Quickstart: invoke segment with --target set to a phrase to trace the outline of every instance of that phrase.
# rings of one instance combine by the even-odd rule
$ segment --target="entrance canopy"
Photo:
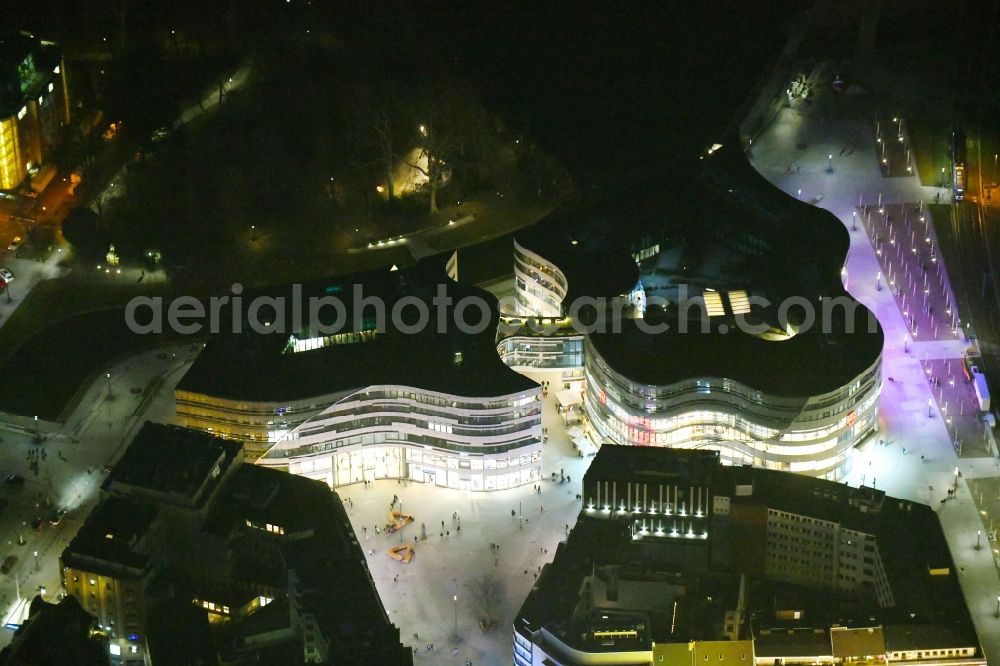
[[[559,405],[564,408],[567,409],[579,404],[582,402],[582,392],[578,389],[566,389],[558,392],[556,395]]]

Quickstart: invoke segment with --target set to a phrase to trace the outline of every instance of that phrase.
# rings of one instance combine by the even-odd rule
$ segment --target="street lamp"
[[[457,620],[458,611],[457,604],[457,594],[453,595],[454,611],[454,627],[453,638],[456,643],[459,639]]]
[[[982,530],[977,530],[977,539],[976,550],[980,550],[981,548],[981,538]]]
[[[996,615],[999,619],[1000,617],[1000,595],[998,595],[997,598],[997,608]]]
[[[112,399],[111,382],[111,376],[110,372],[106,372],[107,390],[107,399]]]
[[[832,154],[828,154],[828,172],[832,173],[833,172],[832,161]]]

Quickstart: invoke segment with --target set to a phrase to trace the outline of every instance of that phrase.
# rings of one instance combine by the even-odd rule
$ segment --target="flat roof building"
[[[57,45],[37,38],[29,33],[10,30],[0,30],[0,190],[18,188],[29,174],[40,168],[55,168],[50,164],[53,151],[58,145],[62,128],[70,122],[70,107],[64,61]]]
[[[337,495],[324,484],[275,470],[243,464],[239,443],[172,426],[146,423],[103,485],[106,494],[61,556],[64,589],[97,619],[98,629],[106,635],[113,663],[307,663],[380,663],[392,666],[412,664],[412,652],[400,643],[399,632],[387,616],[346,513]],[[160,460],[173,448],[174,461]]]
[[[986,664],[938,518],[929,506],[886,496],[882,491],[766,469],[721,465],[719,452],[642,447],[603,446],[583,481],[583,508],[577,523],[540,575],[514,622],[514,658],[517,665],[608,663],[635,664],[698,664],[705,660],[726,664],[837,664],[860,663]]]
[[[539,480],[541,461],[541,410],[539,385],[505,366],[496,353],[495,336],[498,320],[496,299],[487,292],[453,282],[445,272],[444,257],[431,257],[408,269],[373,271],[280,290],[271,297],[300,302],[305,313],[312,298],[334,299],[343,306],[340,329],[319,318],[308,326],[288,320],[282,334],[245,333],[214,335],[176,389],[177,412],[184,425],[245,442],[249,455],[259,464],[280,468],[328,483],[332,487],[385,478],[401,478],[450,488],[487,491],[516,487]]]
[[[833,214],[790,198],[758,176],[735,145],[710,151],[692,169],[691,188],[698,202],[696,208],[672,211],[668,202],[657,213],[646,210],[591,214],[592,221],[552,219],[517,234],[513,243],[516,311],[507,319],[568,321],[530,334],[522,328],[498,339],[498,352],[514,368],[561,370],[564,381],[580,379],[590,434],[596,443],[716,449],[727,464],[746,464],[833,479],[845,477],[853,449],[874,436],[881,385],[882,330],[873,314],[845,291],[843,278],[850,238]]]

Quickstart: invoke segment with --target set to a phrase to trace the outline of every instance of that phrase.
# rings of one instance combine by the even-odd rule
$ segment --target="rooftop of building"
[[[163,501],[169,497],[197,507],[203,504],[241,454],[241,444],[219,438],[203,432],[174,425],[146,422],[136,435],[103,484],[104,489],[113,492],[133,492]]]
[[[45,603],[39,594],[31,601],[28,619],[16,630],[10,643],[0,651],[0,665],[7,666],[54,664],[73,664],[77,666],[109,666],[106,639],[92,632],[98,620],[85,611],[74,596],[66,596],[57,603]]]
[[[720,456],[719,452],[710,450],[672,449],[661,447],[641,447],[605,445],[594,458],[586,473],[585,483],[595,479],[609,479],[617,477],[627,477],[647,482],[677,483],[706,486],[710,485],[719,466]]]
[[[25,101],[37,95],[51,78],[54,68],[61,63],[61,57],[58,47],[50,42],[45,42],[26,32],[2,28],[0,32],[0,117],[6,117],[17,112]],[[30,55],[32,68],[28,68],[25,62]]]
[[[690,180],[670,199],[639,195],[640,200],[593,218],[592,242],[572,244],[578,234],[573,224],[546,220],[517,235],[518,242],[556,264],[565,274],[572,293],[563,302],[567,309],[579,296],[606,296],[628,292],[639,274],[629,253],[645,246],[683,247],[691,265],[663,279],[690,286],[687,302],[669,295],[666,307],[648,307],[644,324],[668,324],[664,332],[651,333],[626,317],[620,333],[610,326],[589,334],[590,341],[611,368],[639,384],[666,385],[694,378],[728,378],[775,396],[806,397],[836,390],[873,364],[881,353],[884,333],[872,315],[845,291],[840,277],[849,246],[849,233],[832,213],[789,196],[773,187],[750,166],[734,139],[691,167]],[[721,297],[734,285],[768,303],[753,303],[750,312],[737,317],[731,302],[719,316],[703,317],[698,302],[703,289],[715,288]],[[778,308],[791,297],[809,305],[816,321],[788,338]],[[800,306],[786,308],[786,317],[794,326],[807,321]],[[727,250],[725,262],[695,262],[719,248]],[[764,339],[740,321],[777,333]],[[838,303],[824,318],[824,304]],[[632,264],[632,274],[617,267]],[[844,303],[852,309],[853,316],[846,316]],[[581,322],[590,310],[581,309]]]
[[[159,510],[150,504],[112,495],[100,502],[87,518],[73,539],[63,552],[62,561],[64,565],[92,573],[118,576],[125,569],[141,572],[148,570],[149,556],[136,548],[152,527]]]
[[[227,333],[213,335],[177,389],[230,400],[279,403],[336,394],[376,385],[391,384],[468,397],[495,397],[532,389],[538,385],[505,366],[496,353],[495,338],[498,320],[496,297],[482,290],[452,281],[444,271],[445,256],[434,256],[402,270],[381,269],[293,287],[303,305],[311,298],[338,298],[345,308],[338,333],[377,330],[365,341],[329,345],[307,351],[288,352],[288,342],[294,330],[298,340],[318,336],[319,325],[309,326],[308,304],[302,307],[302,322],[296,322],[293,307],[285,307],[285,334]],[[457,324],[455,304],[467,297],[477,298],[489,309],[489,321],[481,326],[481,310],[473,304],[466,308],[461,317],[474,328],[464,333]],[[355,301],[355,293],[384,303],[385,320],[380,325],[374,306]],[[317,323],[332,328],[338,315],[332,306],[322,309]],[[417,321],[417,302],[429,313],[427,324],[414,333],[406,329]],[[292,285],[262,292],[273,297],[282,296],[294,302]],[[403,322],[393,321],[393,307],[402,303],[410,303],[401,309]],[[244,304],[256,295],[244,294]],[[439,317],[443,317],[444,326],[439,329]],[[231,321],[227,313],[220,320]]]
[[[539,255],[563,272],[567,279],[567,294],[563,303],[567,305],[582,297],[609,299],[630,292],[638,282],[639,272],[635,262],[616,234],[617,229],[610,217],[590,209],[584,210],[577,207],[562,208],[544,220],[514,234],[514,240],[523,247]]]
[[[303,611],[314,614],[334,653],[345,659],[372,659],[367,663],[411,664],[412,654],[400,645],[398,632],[389,620],[367,568],[364,556],[339,497],[325,483],[264,467],[245,465],[236,471],[225,495],[211,511],[204,530],[227,539],[227,543],[249,545],[254,543],[231,538],[235,530],[270,540],[277,545],[286,573],[281,583],[282,588],[294,575]],[[261,619],[253,619],[251,624],[235,633],[249,634],[259,630]],[[280,529],[280,533],[266,531],[267,524]],[[242,572],[252,579],[252,572]]]
[[[958,581],[956,571],[936,513],[928,506],[890,497],[874,488],[854,488],[838,483],[774,470],[722,466],[713,452],[607,445],[601,448],[583,479],[585,491],[598,481],[617,480],[620,494],[625,482],[684,484],[710,483],[714,495],[730,497],[731,517],[718,520],[737,520],[737,506],[757,507],[838,523],[841,527],[874,536],[895,604],[881,608],[875,598],[774,581],[748,570],[748,609],[759,656],[833,655],[832,626],[862,631],[838,634],[836,649],[845,653],[867,649],[877,641],[891,651],[974,646],[979,645]],[[746,540],[717,538],[726,531],[714,518],[709,539],[694,551],[690,540],[633,539],[627,519],[583,511],[567,541],[558,547],[552,564],[545,568],[518,614],[514,627],[534,632],[543,626],[566,643],[581,648],[581,595],[601,601],[601,584],[580,593],[584,579],[610,565],[618,567],[620,580],[643,579],[667,584],[675,575],[689,590],[688,599],[733,597],[732,580],[739,577],[742,562],[738,552],[719,558],[713,549],[739,547]],[[685,605],[681,596],[672,634],[656,636],[658,643],[718,639],[717,611],[704,604]],[[638,612],[645,602],[631,600],[617,610]],[[767,519],[743,514],[763,527]],[[587,650],[604,651],[590,645]]]

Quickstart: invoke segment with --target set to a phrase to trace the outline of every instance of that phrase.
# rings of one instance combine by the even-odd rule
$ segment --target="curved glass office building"
[[[881,383],[879,356],[847,381],[822,392],[797,394],[769,387],[767,392],[737,379],[712,377],[691,377],[664,384],[645,383],[643,373],[633,373],[633,379],[612,367],[604,358],[593,340],[588,339],[585,348],[586,408],[592,426],[605,440],[618,444],[648,445],[718,450],[724,463],[745,464],[838,479],[846,472],[850,450],[874,431]]]
[[[605,235],[595,238],[580,217],[519,233],[514,245],[515,289],[520,316],[561,317],[571,322],[544,343],[545,335],[500,337],[496,346],[511,367],[559,369],[567,364],[557,361],[571,327],[582,337],[582,351],[571,358],[582,365],[585,385],[584,403],[592,438],[603,443],[716,450],[728,464],[747,464],[838,480],[848,471],[852,450],[876,432],[883,333],[871,312],[846,292],[840,277],[850,244],[844,226],[830,213],[802,203],[773,188],[749,167],[740,151],[715,147],[703,159],[691,184],[699,205],[668,215],[657,207],[647,219],[598,220]],[[628,249],[620,243],[632,234],[637,239]],[[563,295],[556,309],[550,301]],[[634,270],[625,271],[623,256]]]
[[[465,397],[399,385],[379,385],[344,394],[316,416],[297,427],[257,462],[266,466],[287,467],[290,472],[325,481],[332,487],[367,480],[402,478],[450,488],[481,491],[511,488],[540,479],[541,446],[541,406],[535,389],[509,395],[486,398]]]
[[[244,334],[214,336],[175,390],[178,417],[185,425],[244,442],[249,455],[262,465],[281,468],[336,486],[380,479],[403,479],[463,490],[486,491],[510,488],[538,481],[541,473],[541,407],[539,385],[507,367],[497,356],[494,337],[498,321],[496,300],[484,292],[450,281],[434,257],[406,270],[376,272],[350,278],[348,283],[312,286],[311,291],[322,295],[351,293],[355,285],[363,285],[365,303],[350,302],[344,307],[354,321],[351,331],[301,332],[291,336]],[[405,310],[436,309],[435,297],[454,304],[473,295],[492,305],[488,320],[477,323],[482,332],[465,332],[452,321],[455,309],[446,305],[418,331],[395,315]]]
[[[514,267],[516,314],[550,317],[558,317],[561,313],[562,303],[567,294],[567,280],[561,269],[540,255],[522,246],[514,239]]]

